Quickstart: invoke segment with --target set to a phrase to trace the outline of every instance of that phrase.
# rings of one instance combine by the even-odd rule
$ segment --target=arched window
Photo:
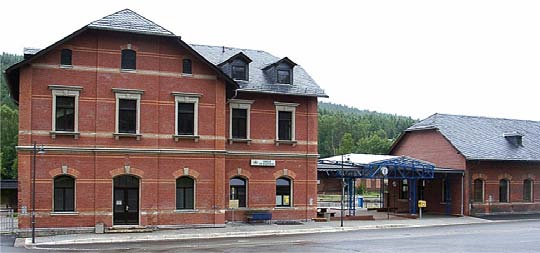
[[[136,53],[134,50],[128,49],[124,49],[123,51],[122,49],[121,64],[121,68],[127,70],[135,70],[136,68]]]
[[[499,185],[499,202],[509,202],[509,180],[505,179],[501,179]]]
[[[281,207],[290,207],[291,205],[291,180],[286,178],[278,178],[276,182],[276,206]]]
[[[61,50],[60,65],[68,66],[71,66],[72,64],[72,50],[68,49],[63,49]]]
[[[75,179],[71,177],[66,175],[62,175],[54,178],[54,205],[53,210],[56,212],[70,212],[74,211],[75,192],[74,191]]]
[[[474,182],[473,194],[473,198],[474,202],[484,202],[484,181],[481,179],[475,179]]]
[[[183,59],[183,66],[182,73],[185,74],[192,74],[192,61],[189,59]]]
[[[246,180],[242,178],[238,177],[233,177],[235,178],[230,179],[230,200],[238,200],[239,204],[238,203],[238,207],[247,207],[246,202],[247,204],[246,197]]]
[[[177,210],[186,209],[194,209],[194,181],[192,178],[183,176],[185,177],[181,177],[176,180],[176,208]]]
[[[532,202],[533,200],[533,180],[531,179],[525,179],[523,183],[523,201],[528,202]]]

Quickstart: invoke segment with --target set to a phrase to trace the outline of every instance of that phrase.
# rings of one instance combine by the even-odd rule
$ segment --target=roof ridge
[[[246,51],[250,51],[263,52],[271,55],[277,58],[280,58],[264,50],[256,49],[250,49],[234,47],[226,46],[207,45],[193,43],[189,43],[190,46],[201,46],[210,47],[221,48],[237,50]]]
[[[176,36],[174,33],[160,25],[140,14],[128,8],[126,8],[121,10],[105,16],[99,19],[93,21],[86,25],[86,27],[102,29],[123,30],[127,30],[133,32],[156,34],[172,36]],[[141,29],[141,25],[148,26]],[[141,23],[133,22],[135,20]]]
[[[482,116],[468,115],[450,114],[440,113],[436,113],[432,115],[427,118],[434,116],[448,116],[453,117],[472,118],[485,119],[500,120],[519,121],[532,122],[536,123],[540,123],[540,121],[530,120],[519,119],[515,119],[500,117],[494,117]]]

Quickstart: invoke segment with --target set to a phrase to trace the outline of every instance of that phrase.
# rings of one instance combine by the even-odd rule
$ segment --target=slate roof
[[[405,130],[407,132],[431,129],[437,130],[468,160],[501,160],[524,161],[540,161],[540,122],[536,121],[516,120],[510,119],[441,114],[435,114],[417,123]],[[517,146],[512,144],[504,137],[510,133],[518,133],[522,135],[522,146]]]
[[[293,80],[292,85],[286,84],[277,84],[271,81],[269,77],[263,70],[267,66],[275,63],[281,59],[267,52],[260,50],[243,49],[228,47],[190,44],[191,47],[213,64],[218,65],[228,60],[233,56],[241,52],[250,58],[252,61],[249,65],[249,76],[248,81],[236,80],[240,87],[239,91],[252,92],[257,92],[277,94],[283,94],[309,96],[327,97],[324,91],[317,84],[313,79],[301,66],[297,65],[293,68]]]
[[[178,40],[180,44],[184,45],[195,54],[199,54],[203,62],[207,62],[213,69],[229,83],[239,87],[241,91],[251,92],[308,96],[328,97],[325,93],[307,73],[304,69],[299,66],[293,67],[293,85],[277,84],[270,81],[267,75],[265,75],[262,69],[267,66],[276,63],[280,59],[264,51],[232,48],[217,46],[189,45],[182,41],[179,36],[140,15],[129,9],[124,9],[95,21],[57,42],[42,50],[36,49],[31,49],[25,50],[25,54],[31,55],[27,59],[11,66],[6,70],[6,74],[11,95],[17,102],[19,92],[18,81],[18,69],[22,66],[30,62],[37,57],[46,53],[55,47],[70,39],[88,29],[108,30],[160,36],[173,37]],[[222,71],[218,64],[241,52],[254,61],[249,64],[249,81],[234,80]]]
[[[95,21],[89,24],[88,27],[91,28],[105,30],[123,31],[128,32],[157,35],[164,36],[177,36],[173,34],[173,33],[129,9],[124,9]]]

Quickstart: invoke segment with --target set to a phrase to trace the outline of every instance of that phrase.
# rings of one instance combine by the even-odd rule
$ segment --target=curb
[[[488,223],[486,222],[461,222],[463,223],[441,224],[395,224],[373,225],[369,225],[346,227],[334,227],[312,228],[301,229],[281,230],[264,230],[253,232],[231,232],[196,234],[184,234],[162,235],[158,236],[149,234],[145,236],[134,236],[122,238],[96,238],[78,239],[46,242],[31,244],[31,238],[18,238],[15,244],[31,249],[41,246],[84,244],[100,244],[115,243],[138,242],[178,241],[185,240],[208,239],[243,238],[268,236],[291,235],[323,233],[346,232],[363,230],[378,229],[412,228],[419,227],[432,227],[441,226],[462,225]]]

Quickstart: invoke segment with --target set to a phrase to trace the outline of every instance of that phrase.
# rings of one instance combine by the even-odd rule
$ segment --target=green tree
[[[17,144],[18,120],[18,111],[9,107],[9,106],[5,104],[0,106],[0,139],[1,145],[0,149],[1,155],[1,178],[17,178],[17,161],[16,163],[17,155],[15,148]]]
[[[351,133],[345,133],[342,137],[340,146],[339,150],[339,154],[346,154],[353,153],[355,149],[355,146],[353,138]]]

